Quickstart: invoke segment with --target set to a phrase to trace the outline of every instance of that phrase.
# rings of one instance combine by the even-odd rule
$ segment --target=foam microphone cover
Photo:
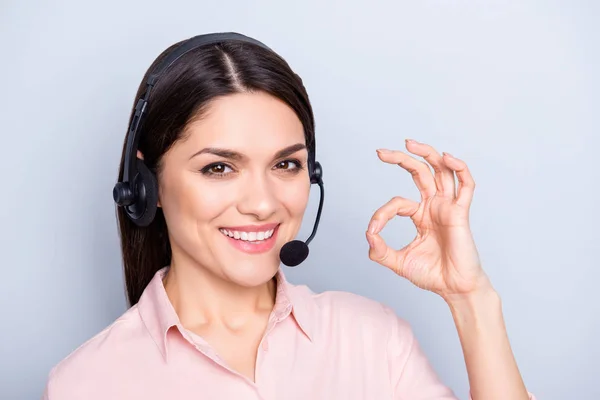
[[[308,245],[304,242],[299,240],[294,240],[287,243],[281,248],[280,253],[280,261],[287,266],[291,267],[296,266],[303,262],[307,258],[309,253],[309,249]]]

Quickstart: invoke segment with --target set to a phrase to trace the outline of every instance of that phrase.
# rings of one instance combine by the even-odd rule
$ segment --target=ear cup
[[[156,215],[158,199],[158,184],[155,176],[148,168],[140,158],[136,160],[137,173],[134,182],[136,197],[135,203],[125,208],[130,219],[138,226],[145,227],[151,223]]]
[[[311,172],[310,178],[311,184],[320,184],[322,183],[322,179],[323,173],[322,168],[319,162],[314,162],[313,170]]]

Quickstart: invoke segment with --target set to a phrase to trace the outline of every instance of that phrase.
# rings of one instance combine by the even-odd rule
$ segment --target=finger
[[[371,234],[368,230],[366,233],[366,237],[369,244],[369,259],[378,263],[394,271],[397,271],[399,263],[396,251],[388,246],[379,234]]]
[[[406,247],[400,250],[396,250],[388,246],[379,234],[373,234],[366,232],[367,240],[369,244],[369,258],[374,261],[390,269],[400,275],[400,266],[402,265],[406,250]]]
[[[443,159],[447,166],[456,173],[458,184],[457,196],[455,202],[460,206],[468,209],[471,204],[475,188],[475,182],[470,172],[468,167],[464,161],[458,159],[447,153],[444,153]]]
[[[396,216],[411,216],[415,214],[419,207],[419,203],[399,196],[396,196],[378,209],[373,215],[370,221],[368,231],[372,234],[378,234],[383,228],[387,222]]]
[[[421,194],[422,200],[432,197],[436,192],[436,186],[435,181],[428,164],[400,151],[395,151],[384,149],[378,149],[377,154],[382,161],[399,165],[412,174],[413,179]]]
[[[432,146],[409,139],[406,139],[406,146],[407,150],[416,155],[423,157],[432,167],[435,173],[434,178],[436,184],[437,194],[443,197],[447,197],[454,198],[455,194],[456,185],[453,171],[444,163],[443,158]]]

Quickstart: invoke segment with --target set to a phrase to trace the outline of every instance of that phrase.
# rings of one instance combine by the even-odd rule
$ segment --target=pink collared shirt
[[[397,317],[391,309],[379,303],[354,294],[339,292],[312,293],[307,287],[291,285],[280,270],[277,276],[276,302],[257,355],[254,382],[228,367],[202,338],[189,332],[182,326],[162,284],[166,268],[157,272],[138,302],[107,328],[82,345],[51,370],[43,400],[184,400],[209,399],[304,400],[308,399],[381,400],[457,400],[453,392],[440,381],[419,346],[407,322]]]

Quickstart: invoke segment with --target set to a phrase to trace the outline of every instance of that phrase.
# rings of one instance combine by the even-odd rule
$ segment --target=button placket
[[[291,310],[291,306],[289,304],[284,310],[276,313],[274,313],[273,317],[261,341],[261,347],[264,353],[269,350],[269,335],[273,330],[275,326],[279,323],[288,315]]]

